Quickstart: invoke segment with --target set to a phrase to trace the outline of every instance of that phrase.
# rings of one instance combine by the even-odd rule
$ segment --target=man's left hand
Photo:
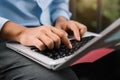
[[[84,25],[76,21],[70,20],[68,20],[63,17],[59,17],[56,21],[55,27],[61,29],[65,31],[70,30],[72,31],[76,40],[80,41],[81,36],[87,31],[87,27]]]

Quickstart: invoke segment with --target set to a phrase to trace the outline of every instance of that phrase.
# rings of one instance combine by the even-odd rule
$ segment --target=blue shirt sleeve
[[[65,17],[66,19],[70,19],[71,15],[71,13],[69,11],[69,0],[19,0],[19,2],[15,0],[1,0],[0,3],[0,29],[1,31],[2,27],[8,20],[13,21],[21,25],[26,26],[31,26],[48,25],[53,25],[58,17],[61,16]],[[3,4],[5,3],[6,5]]]
[[[52,20],[54,23],[58,17],[61,16],[62,16],[69,20],[71,16],[71,14],[69,10],[69,0],[53,0],[52,4],[50,6],[50,10],[51,14],[50,12]]]
[[[8,21],[10,21],[8,19],[1,17],[0,18],[0,30],[1,30],[4,24]]]

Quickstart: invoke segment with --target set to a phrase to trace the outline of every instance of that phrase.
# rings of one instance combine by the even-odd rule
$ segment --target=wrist
[[[61,22],[65,21],[68,21],[65,17],[61,16],[56,19],[56,23],[59,22],[63,21]]]
[[[65,17],[61,16],[57,18],[56,21],[55,26],[58,26],[62,23],[66,23],[64,22],[68,21]]]

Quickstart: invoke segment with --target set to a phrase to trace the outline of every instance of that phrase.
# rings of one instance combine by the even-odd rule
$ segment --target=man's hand
[[[71,20],[67,20],[63,17],[59,17],[56,21],[55,27],[56,25],[56,27],[65,31],[70,30],[72,31],[75,37],[75,39],[79,41],[81,36],[87,31],[87,27],[84,25],[78,22]]]
[[[34,46],[41,50],[45,50],[46,45],[49,49],[55,48],[54,47],[58,48],[60,46],[61,42],[65,44],[68,48],[72,48],[72,46],[68,38],[67,37],[67,33],[64,31],[56,28],[52,26],[43,26],[32,28],[27,28],[23,26],[17,24],[13,22],[10,22],[10,21],[6,23],[5,24],[0,32],[0,37],[4,39],[7,39],[17,41],[24,45],[29,46]]]
[[[33,45],[31,46],[36,46],[37,48],[41,50],[45,50],[45,46],[46,46],[50,49],[53,49],[54,47],[58,48],[60,46],[61,42],[65,44],[68,48],[72,48],[72,46],[68,38],[67,37],[67,33],[62,30],[60,30],[51,26],[43,26],[39,27],[33,28],[28,28],[23,31],[20,37],[20,40],[21,44],[29,46]]]

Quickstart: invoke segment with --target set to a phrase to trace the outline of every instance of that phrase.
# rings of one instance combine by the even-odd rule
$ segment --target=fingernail
[[[72,44],[69,44],[69,48],[71,49],[72,48]]]
[[[81,40],[80,37],[77,37],[77,40],[80,41]]]

